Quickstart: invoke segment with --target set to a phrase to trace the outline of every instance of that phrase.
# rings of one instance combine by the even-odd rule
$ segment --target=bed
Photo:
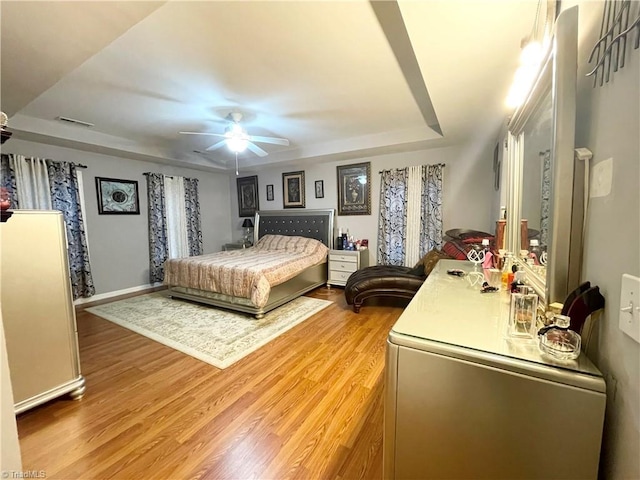
[[[166,294],[171,297],[185,299],[251,314],[260,319],[265,313],[326,283],[327,279],[327,253],[333,246],[333,229],[334,209],[327,210],[283,211],[262,211],[255,214],[254,247],[194,257],[167,260],[165,264],[165,284],[168,288]],[[319,242],[304,241],[311,238]],[[280,260],[288,264],[281,266]]]

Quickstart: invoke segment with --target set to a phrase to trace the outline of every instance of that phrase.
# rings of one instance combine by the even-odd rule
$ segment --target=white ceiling
[[[350,1],[68,2],[1,2],[1,109],[10,115],[9,128],[20,138],[132,158],[216,168],[232,167],[232,155],[224,148],[211,153],[208,159],[192,152],[216,143],[217,137],[182,136],[177,133],[183,130],[224,133],[224,118],[231,110],[245,113],[244,126],[250,134],[289,138],[290,147],[260,144],[270,155],[261,159],[249,152],[240,155],[245,167],[257,167],[280,162],[336,160],[464,143],[494,136],[506,114],[504,99],[517,64],[521,39],[531,31],[538,1],[410,1],[384,2]],[[96,124],[92,129],[60,123],[59,115]]]

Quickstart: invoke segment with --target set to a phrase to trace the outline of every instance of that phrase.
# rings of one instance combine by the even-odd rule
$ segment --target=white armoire
[[[1,226],[0,234],[1,250],[0,278],[1,304],[15,412],[19,413],[62,395],[70,394],[72,398],[79,398],[85,391],[85,379],[81,376],[75,315],[69,274],[65,226],[62,214],[58,211],[16,210]]]

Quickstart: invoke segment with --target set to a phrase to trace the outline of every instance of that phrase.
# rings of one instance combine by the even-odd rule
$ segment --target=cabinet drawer
[[[329,266],[330,270],[342,271],[351,273],[357,271],[357,263],[346,262],[338,261],[331,260]]]
[[[335,262],[348,262],[357,263],[358,261],[358,255],[340,254],[336,254],[330,253],[329,258],[332,263]]]
[[[348,279],[351,276],[352,272],[348,272],[342,271],[331,270],[329,274],[329,283],[333,283],[332,282],[344,284]]]

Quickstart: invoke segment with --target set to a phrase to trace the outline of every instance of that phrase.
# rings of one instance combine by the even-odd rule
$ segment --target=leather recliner
[[[365,299],[373,297],[395,297],[411,299],[422,285],[427,276],[419,276],[411,272],[416,270],[405,266],[377,265],[358,270],[350,276],[345,286],[345,295],[347,303],[353,306],[354,312],[358,313]]]

